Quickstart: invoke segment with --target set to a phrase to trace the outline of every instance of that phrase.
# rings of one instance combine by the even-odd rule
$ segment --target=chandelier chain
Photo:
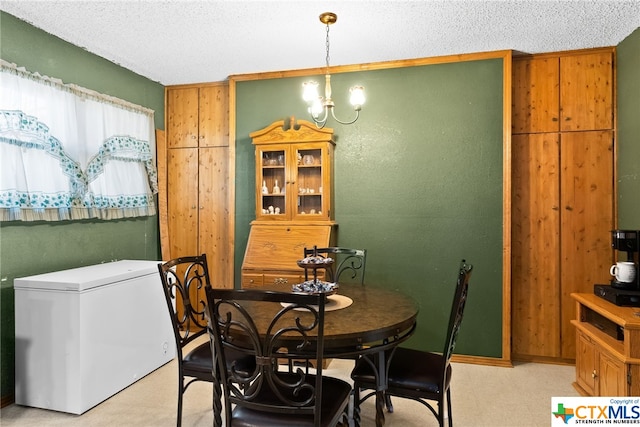
[[[329,25],[328,23],[326,26],[326,61],[327,73],[330,65],[330,54],[329,56],[330,47],[329,30],[330,32]]]

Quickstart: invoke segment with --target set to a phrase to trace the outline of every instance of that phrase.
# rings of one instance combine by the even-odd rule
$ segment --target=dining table
[[[415,330],[418,307],[414,299],[403,293],[393,289],[367,284],[345,284],[338,287],[337,293],[328,296],[325,307],[324,346],[323,356],[327,359],[349,359],[366,358],[377,372],[377,383],[375,392],[376,426],[381,427],[385,422],[384,408],[385,404],[384,392],[387,388],[387,365],[395,347],[410,337]],[[267,326],[279,308],[269,303],[255,302],[245,306],[259,330]],[[291,284],[277,283],[259,289],[292,292]],[[355,410],[352,419],[356,427],[360,425],[360,414]]]

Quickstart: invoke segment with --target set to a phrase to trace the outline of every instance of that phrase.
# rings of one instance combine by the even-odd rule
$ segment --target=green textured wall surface
[[[0,393],[2,397],[12,395],[14,387],[14,305],[13,279],[19,277],[122,259],[160,259],[160,250],[157,216],[113,221],[74,221],[26,223],[18,222],[0,222]],[[155,126],[164,129],[164,90],[163,86],[67,43],[5,13],[0,13],[0,57],[34,72],[60,79],[65,83],[72,83],[155,110]]]
[[[367,100],[360,119],[354,125],[344,126],[329,120],[335,136],[335,218],[338,224],[338,245],[368,248],[367,282],[397,289],[413,297],[420,306],[418,329],[409,344],[413,347],[441,351],[459,260],[465,258],[475,266],[465,318],[456,350],[460,353],[500,358],[502,341],[502,276],[503,58],[339,74],[331,76],[336,112],[345,119],[354,112],[347,110],[346,92],[349,86],[358,83],[366,86]],[[291,115],[307,120],[306,109],[300,97],[301,83],[310,77],[293,77],[274,80],[237,81],[236,86],[236,168],[236,276],[238,280],[251,220],[255,218],[255,181],[254,150],[249,133]]]
[[[618,128],[617,137],[618,153],[617,157],[618,199],[618,227],[622,229],[640,229],[640,27],[617,46],[617,96]]]

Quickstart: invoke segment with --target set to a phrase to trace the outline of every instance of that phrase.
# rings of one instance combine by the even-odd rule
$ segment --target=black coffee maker
[[[615,278],[611,280],[611,287],[614,288],[623,290],[636,291],[640,290],[639,269],[640,264],[639,260],[640,248],[640,230],[612,230],[611,237],[612,247],[616,250],[622,252],[626,252],[626,261],[634,263],[636,271],[635,278],[632,282],[618,282]]]

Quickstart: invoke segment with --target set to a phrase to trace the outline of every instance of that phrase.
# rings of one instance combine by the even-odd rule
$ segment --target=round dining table
[[[383,426],[385,421],[384,412],[384,392],[387,387],[387,361],[396,346],[410,337],[416,326],[418,307],[414,300],[401,292],[367,284],[348,284],[340,285],[336,294],[328,297],[325,309],[324,340],[324,356],[328,359],[345,359],[368,358],[371,364],[377,370],[376,409],[376,426]],[[250,314],[259,330],[263,324],[265,329],[278,309],[272,304],[255,302],[245,307]],[[259,289],[266,290],[291,292],[291,285],[281,284],[274,284]],[[354,416],[354,424],[358,427],[360,418],[357,412]]]

